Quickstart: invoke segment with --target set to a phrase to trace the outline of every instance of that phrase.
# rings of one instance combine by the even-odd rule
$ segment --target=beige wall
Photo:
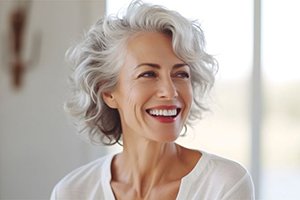
[[[67,94],[67,78],[69,71],[64,61],[65,50],[83,33],[83,29],[87,27],[104,13],[105,4],[104,0],[74,1],[69,1],[34,0],[32,6],[28,21],[28,28],[26,35],[24,60],[28,60],[32,43],[32,35],[38,31],[42,33],[42,43],[39,61],[37,65],[27,71],[25,75],[22,88],[18,91],[14,91],[10,81],[11,75],[8,70],[7,57],[8,26],[8,14],[14,4],[14,0],[0,0],[0,7],[0,132],[0,199],[48,199],[53,186],[61,177],[74,168],[105,153],[105,149],[101,147],[92,147],[79,139],[75,129],[63,110],[62,106]]]

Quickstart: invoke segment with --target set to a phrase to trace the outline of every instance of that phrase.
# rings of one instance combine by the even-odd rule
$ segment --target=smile
[[[147,111],[149,112],[148,113],[153,116],[159,116],[172,117],[176,117],[177,115],[177,109],[151,109]]]
[[[160,106],[155,108],[147,109],[146,112],[151,116],[162,122],[173,122],[179,114],[181,112],[181,108],[179,108],[175,106]]]

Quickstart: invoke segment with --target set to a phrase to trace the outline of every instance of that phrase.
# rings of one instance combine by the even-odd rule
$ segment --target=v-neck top
[[[232,200],[250,200],[254,199],[254,189],[250,174],[245,168],[238,163],[218,156],[201,151],[202,155],[201,157],[194,167],[187,175],[182,178],[176,200],[217,200],[221,199]],[[52,192],[51,200],[69,199],[76,200],[91,200],[95,199],[102,200],[115,200],[115,198],[110,184],[112,176],[111,173],[111,164],[113,159],[116,154],[110,154],[91,162],[75,170],[63,178],[55,187]]]

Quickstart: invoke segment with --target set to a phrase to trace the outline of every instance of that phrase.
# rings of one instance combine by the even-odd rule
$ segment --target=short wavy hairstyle
[[[149,4],[138,0],[131,3],[128,7],[125,13],[107,16],[96,22],[84,36],[82,41],[67,51],[66,56],[73,67],[73,72],[70,77],[72,89],[72,95],[65,105],[65,109],[76,118],[78,123],[82,128],[79,132],[87,132],[91,141],[101,142],[108,145],[119,143],[122,135],[122,130],[120,118],[118,111],[107,106],[102,98],[101,93],[114,90],[117,83],[120,69],[125,58],[127,42],[132,36],[141,32],[159,32],[167,35],[172,38],[172,45],[174,53],[183,61],[190,66],[191,74],[191,81],[193,92],[193,100],[190,112],[186,123],[189,124],[196,119],[201,119],[203,112],[208,110],[205,100],[206,95],[213,85],[218,65],[214,57],[207,53],[205,49],[205,40],[203,32],[198,22],[187,19],[178,13],[161,6]]]

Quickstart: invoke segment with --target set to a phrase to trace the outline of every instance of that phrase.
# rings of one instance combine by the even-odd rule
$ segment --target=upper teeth
[[[152,115],[161,116],[176,116],[177,112],[177,109],[165,110],[155,109],[153,109],[148,112]]]

